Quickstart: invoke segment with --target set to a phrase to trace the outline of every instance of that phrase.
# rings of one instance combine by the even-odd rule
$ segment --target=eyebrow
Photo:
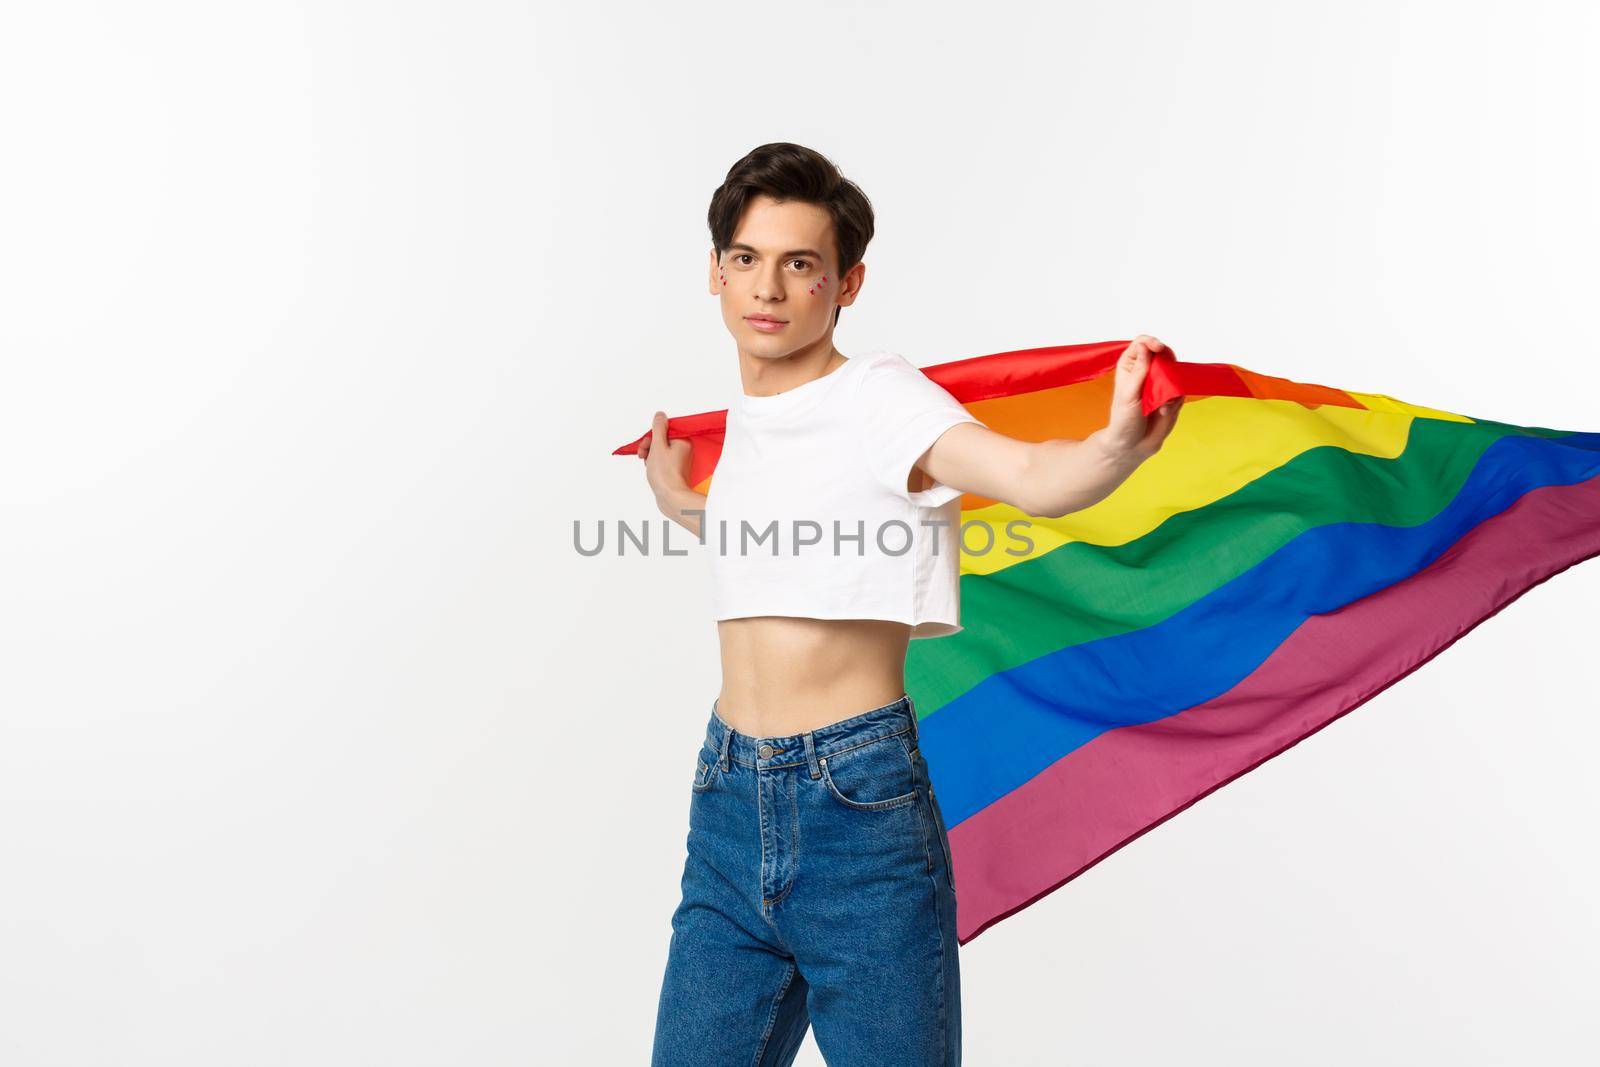
[[[807,255],[820,260],[824,257],[820,253],[812,249],[797,249],[788,251],[782,254],[785,258],[794,256]],[[752,253],[759,254],[758,250],[747,244],[735,242],[727,246],[729,251],[740,250]]]

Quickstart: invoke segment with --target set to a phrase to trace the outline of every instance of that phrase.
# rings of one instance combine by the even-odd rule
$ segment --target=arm
[[[1014,506],[1030,516],[1058,517],[1090,506],[1114,492],[1138,464],[1107,449],[1105,441],[1093,434],[1083,441],[1066,438],[1035,442],[1016,439],[976,424],[961,424],[942,434],[917,465],[938,482]]]
[[[706,503],[706,495],[694,491],[686,488],[657,495],[657,506],[661,513],[695,535],[696,539],[701,539],[702,522]]]
[[[703,540],[701,532],[706,495],[695,491],[687,485],[687,478],[692,446],[685,440],[667,441],[667,417],[660,410],[654,414],[651,436],[639,446],[638,455],[645,464],[647,480],[662,514]],[[684,514],[685,511],[698,511],[702,514]]]
[[[1148,370],[1150,353],[1167,347],[1154,338],[1141,334],[1118,359],[1109,423],[1083,440],[1057,439],[1040,442],[1022,441],[972,423],[953,426],[937,439],[917,465],[936,481],[1012,505],[1030,515],[1055,518],[1083,509],[1107,497],[1158,449],[1176,422],[1181,405],[1171,400],[1147,419],[1141,409],[1142,386]]]

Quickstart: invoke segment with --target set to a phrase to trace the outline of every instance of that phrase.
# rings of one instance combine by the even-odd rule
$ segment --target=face
[[[852,304],[864,276],[864,264],[858,264],[842,279],[837,274],[837,255],[831,216],[821,206],[760,196],[751,201],[720,261],[711,253],[711,292],[720,297],[722,315],[741,350],[757,356],[780,357],[827,338],[832,331],[835,307]],[[766,326],[749,316],[769,316],[780,322]]]

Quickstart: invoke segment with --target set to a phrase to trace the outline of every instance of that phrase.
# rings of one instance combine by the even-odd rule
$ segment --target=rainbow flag
[[[922,747],[951,837],[961,943],[1046,895],[1153,827],[1368,700],[1423,664],[1531,587],[1600,552],[1600,434],[1513,425],[1410,404],[1388,396],[1294,382],[1223,363],[1190,363],[1165,356],[1154,359],[1144,387],[1144,412],[1180,395],[1186,408],[1160,451],[1101,503],[1059,519],[1036,518],[985,497],[963,496],[961,519],[986,521],[998,535],[1008,520],[1028,517],[1034,549],[1023,557],[987,550],[978,534],[962,557],[960,634],[910,643],[906,685],[919,713]],[[923,369],[994,431],[1029,440],[1086,436],[1106,422],[1116,362],[1127,341],[1000,352]],[[692,441],[691,484],[705,492],[720,452],[725,410],[669,419],[668,436]],[[613,452],[634,455],[646,434]]]

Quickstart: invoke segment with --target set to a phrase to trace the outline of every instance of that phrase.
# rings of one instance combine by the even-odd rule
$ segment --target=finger
[[[1126,350],[1119,366],[1122,373],[1117,384],[1120,388],[1119,395],[1124,401],[1139,394],[1149,362],[1148,353],[1142,341],[1134,340]]]
[[[1127,347],[1119,358],[1118,363],[1118,371],[1125,373],[1134,371],[1142,360],[1144,352],[1142,342],[1134,339]]]
[[[1171,432],[1175,426],[1183,405],[1180,398],[1174,398],[1166,403],[1158,410],[1157,417],[1154,421],[1153,443],[1159,446]]]
[[[1153,436],[1156,429],[1172,419],[1172,400],[1157,405],[1144,416],[1146,423],[1146,437]]]
[[[1110,404],[1110,425],[1116,426],[1126,419],[1143,417],[1141,411],[1142,379],[1137,370],[1142,348],[1137,342],[1132,342],[1118,358],[1114,374],[1113,389]]]
[[[665,448],[667,439],[667,419],[664,412],[658,411],[654,413],[650,440],[652,447],[658,447]]]
[[[1181,407],[1174,408],[1170,416],[1162,421],[1158,439],[1158,445],[1163,442],[1168,438],[1175,428],[1177,420],[1177,414]]]
[[[1152,417],[1148,421],[1145,431],[1139,441],[1138,450],[1147,458],[1157,452],[1164,437],[1166,428],[1166,421],[1159,417]],[[1158,414],[1153,412],[1153,416]]]

